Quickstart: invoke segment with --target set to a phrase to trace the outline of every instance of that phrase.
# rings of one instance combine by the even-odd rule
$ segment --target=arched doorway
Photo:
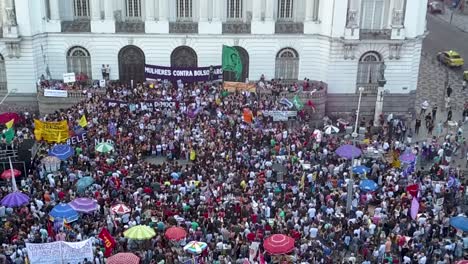
[[[284,80],[298,80],[299,64],[299,56],[297,51],[291,48],[283,48],[277,53],[275,67],[275,78],[278,79],[280,78]]]
[[[244,83],[249,76],[249,55],[247,51],[242,47],[238,46],[234,46],[234,48],[238,50],[243,67],[242,73],[240,81]],[[233,72],[229,72],[225,71],[223,75],[224,81],[237,81],[235,77],[235,73]]]
[[[119,63],[119,78],[121,82],[128,83],[132,80],[136,83],[137,82],[141,82],[145,81],[145,76],[144,72],[145,66],[145,55],[143,51],[138,47],[131,45],[129,45],[122,48],[119,53],[118,57]]]
[[[171,67],[198,67],[198,60],[196,52],[191,47],[187,46],[178,46],[180,47],[175,48],[171,54]]]
[[[366,93],[372,93],[377,91],[379,78],[380,78],[380,72],[381,66],[383,62],[382,56],[378,53],[373,51],[370,51],[363,54],[359,60],[358,69],[357,83],[357,87],[364,87]]]

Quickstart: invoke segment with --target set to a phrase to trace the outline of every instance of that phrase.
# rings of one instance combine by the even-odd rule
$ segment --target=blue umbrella
[[[366,192],[370,192],[374,191],[378,189],[378,186],[376,182],[375,181],[366,179],[361,181],[359,187],[362,191]]]
[[[84,192],[85,189],[94,183],[94,179],[91,177],[89,175],[78,180],[77,184],[76,182],[77,190],[79,193]]]
[[[64,144],[58,144],[60,145],[56,145],[49,151],[49,155],[54,156],[60,159],[61,160],[65,160],[74,155],[74,150],[71,146]]]
[[[78,212],[73,209],[70,205],[63,203],[61,203],[57,205],[50,211],[49,215],[49,219],[52,221],[63,221],[69,223],[78,220],[79,216]]]
[[[464,216],[455,216],[457,217],[452,217],[449,222],[451,226],[455,228],[466,232],[467,230],[468,232],[468,218]]]
[[[366,174],[370,172],[370,168],[366,167],[367,166],[359,165],[361,166],[356,166],[352,168],[353,173],[358,174]]]

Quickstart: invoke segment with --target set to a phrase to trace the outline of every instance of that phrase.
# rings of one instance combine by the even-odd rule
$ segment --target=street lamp
[[[354,183],[353,166],[355,161],[354,156],[351,161],[350,172],[349,170],[350,176],[350,178],[348,182],[347,191],[347,200],[346,211],[349,215],[349,213],[351,209],[354,192]],[[363,88],[365,87],[360,87],[358,88],[359,94],[358,104],[356,112],[356,117],[354,131],[351,135],[353,139],[353,144],[356,145],[356,139],[358,136],[358,127],[360,110],[361,104],[362,94],[365,89]]]
[[[8,91],[5,95],[0,102],[0,105],[4,104],[3,103],[10,94],[13,94],[17,92],[17,89],[12,89]]]

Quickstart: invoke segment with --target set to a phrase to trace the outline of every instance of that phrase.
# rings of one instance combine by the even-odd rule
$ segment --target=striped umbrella
[[[104,153],[108,153],[114,150],[114,147],[110,144],[106,142],[105,142],[98,144],[95,149],[97,152]]]
[[[134,254],[132,253],[126,252],[128,253],[119,253],[108,258],[107,259],[107,264],[139,264],[140,260],[140,258]]]
[[[124,237],[129,239],[136,240],[146,240],[150,239],[156,235],[154,229],[148,226],[144,225],[137,225],[132,227],[124,232]]]
[[[17,207],[19,207],[28,203],[29,203],[30,198],[25,194],[21,192],[17,191],[14,192],[7,195],[1,200],[1,204],[4,206],[12,208]]]
[[[183,248],[184,250],[185,251],[192,254],[201,254],[203,251],[207,246],[207,244],[203,242],[195,241],[191,241]]]
[[[74,209],[75,211],[83,213],[90,213],[98,209],[98,207],[97,203],[93,200],[89,198],[76,198],[71,202],[69,203],[70,207]]]
[[[118,204],[111,207],[111,211],[116,214],[123,215],[131,212],[131,209],[127,206],[123,204]]]

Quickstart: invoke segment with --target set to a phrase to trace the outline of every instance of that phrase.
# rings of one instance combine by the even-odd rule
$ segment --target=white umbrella
[[[336,127],[331,125],[329,125],[325,127],[325,134],[329,135],[332,134],[337,133],[339,132],[339,128]]]

